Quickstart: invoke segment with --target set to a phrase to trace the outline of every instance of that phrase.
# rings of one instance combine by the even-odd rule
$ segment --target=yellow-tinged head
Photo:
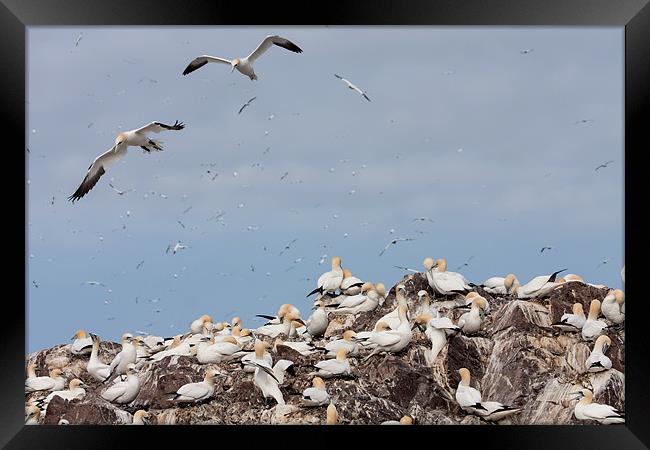
[[[242,323],[242,319],[238,316],[237,316],[233,318],[231,322],[232,327],[239,326],[241,326],[243,322]]]
[[[78,329],[72,339],[84,339],[88,337],[88,333],[84,330],[82,329]]]
[[[331,264],[332,264],[332,270],[342,269],[341,268],[341,258],[337,256],[333,256]]]
[[[611,345],[611,339],[606,335],[601,335],[596,340],[594,348],[600,349],[599,350],[604,353]]]
[[[447,267],[447,263],[445,259],[444,258],[440,258],[438,259],[437,260],[436,265],[438,272],[445,272]]]
[[[470,372],[467,368],[462,368],[458,370],[458,371],[461,377],[461,384],[465,386],[469,386],[471,377]]]
[[[472,302],[473,306],[476,306],[482,309],[485,309],[487,305],[486,299],[480,296],[475,296],[477,297],[474,297]]]
[[[59,368],[54,368],[56,369],[52,369],[49,373],[49,376],[52,378],[58,378],[61,376],[62,372]]]
[[[80,386],[82,387],[86,386],[85,385],[82,380],[81,380],[77,378],[73,378],[69,383],[69,390],[73,390],[79,388]]]
[[[424,267],[427,271],[431,271],[434,267],[435,266],[435,262],[433,258],[431,257],[426,257],[423,261],[423,265]]]
[[[204,381],[209,382],[213,381],[217,376],[222,375],[217,370],[211,369],[207,371],[204,378]]]
[[[509,291],[511,290],[513,285],[517,279],[515,275],[511,273],[505,277],[504,281],[504,285],[506,289],[507,292],[511,292]]]
[[[131,333],[125,333],[121,336],[120,341],[123,344],[128,342],[132,340],[133,336]]]
[[[258,359],[262,359],[265,351],[266,351],[266,349],[270,348],[270,344],[264,341],[258,339],[255,343],[255,350],[256,358]]]
[[[390,327],[388,323],[384,321],[381,321],[377,323],[375,328],[377,332],[381,332],[383,331],[390,330]]]
[[[386,291],[385,286],[383,283],[377,283],[375,286],[375,288],[376,292],[380,294],[383,297],[387,296],[386,295]]]
[[[232,336],[225,336],[222,340],[222,342],[227,342],[233,344],[238,345],[238,341]],[[213,337],[212,339],[214,339]]]
[[[200,318],[201,323],[210,322],[212,322],[212,318],[209,315],[205,314],[206,315],[202,315]]]
[[[373,284],[369,282],[365,282],[362,286],[361,289],[361,293],[365,293],[368,292],[374,288]]]
[[[127,139],[127,137],[125,133],[119,132],[121,133],[118,133],[115,139],[115,145],[118,145],[124,143]]]
[[[596,320],[600,312],[601,304],[599,300],[595,299],[591,301],[591,302],[589,310],[589,314],[588,318],[591,320]]]
[[[348,278],[352,276],[352,272],[350,270],[346,269],[344,270],[343,271],[343,279]]]
[[[414,320],[416,324],[427,324],[430,320],[434,319],[432,315],[428,313],[417,315]]]
[[[584,317],[584,312],[583,307],[581,303],[574,303],[572,310],[573,314]]]
[[[147,411],[143,410],[139,410],[134,413],[134,420],[136,419],[140,419],[141,421],[144,417],[145,418],[149,417],[149,413]]]
[[[331,402],[327,408],[326,424],[331,425],[337,424],[338,422],[338,413],[336,408],[334,404],[332,403]]]
[[[403,416],[400,420],[400,424],[405,425],[411,425],[413,424],[413,420],[410,416],[406,415],[407,416]]]
[[[576,274],[568,274],[564,277],[563,278],[567,281],[575,281],[584,282],[584,278]]]
[[[319,377],[315,377],[312,382],[313,386],[318,389],[323,390],[325,390],[326,386],[324,381],[323,379]]]
[[[615,300],[616,298],[616,303],[621,304],[625,302],[625,296],[623,291],[619,289],[615,289],[617,290],[614,290]]]
[[[346,360],[348,352],[349,351],[345,348],[342,348],[338,350],[336,355],[336,359],[342,361]]]
[[[356,332],[352,330],[346,330],[345,332],[344,330],[343,336],[342,334],[343,339],[349,341],[356,337]]]
[[[468,300],[469,300],[475,297],[477,297],[480,295],[476,292],[472,291],[468,293],[467,292],[465,299]]]
[[[293,308],[293,305],[286,303],[284,304],[282,304],[278,310],[277,317],[281,319],[284,317],[284,316],[289,310]]]

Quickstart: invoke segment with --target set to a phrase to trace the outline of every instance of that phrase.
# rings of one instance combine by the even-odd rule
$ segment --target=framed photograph
[[[646,1],[600,2],[475,1],[308,5],[292,2],[279,5],[156,1],[3,1],[2,16],[6,124],[25,150],[23,161],[24,207],[24,301],[5,323],[2,444],[7,448],[108,448],[145,443],[169,437],[245,445],[290,439],[305,445],[316,437],[392,429],[376,425],[410,425],[428,442],[443,435],[490,448],[648,448],[643,310],[633,281],[631,315],[626,317],[625,263],[632,258],[632,281],[642,235],[636,228],[634,194],[641,190],[642,113],[647,111],[650,10]],[[122,425],[144,425],[129,433]]]

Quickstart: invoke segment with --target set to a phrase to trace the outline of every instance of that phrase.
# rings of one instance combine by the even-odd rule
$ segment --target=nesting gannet
[[[607,325],[604,321],[597,320],[600,312],[600,301],[595,299],[591,302],[589,310],[589,314],[582,328],[582,332],[581,332],[583,339],[587,341],[591,341],[601,335],[607,327]]]
[[[52,399],[56,396],[60,397],[65,400],[70,401],[76,398],[80,398],[84,396],[86,392],[85,389],[90,388],[79,379],[75,378],[70,381],[69,384],[68,390],[59,390],[51,392],[47,397],[40,402],[37,402],[41,407],[43,409],[43,413],[46,414],[47,408]]]
[[[436,272],[432,271],[428,272],[431,277],[430,285],[436,293],[446,296],[460,293],[464,293],[472,289],[467,280],[460,274],[446,271],[446,261],[443,257],[436,261],[435,267],[439,270]]]
[[[576,405],[574,411],[575,417],[579,420],[595,420],[602,424],[616,424],[625,422],[625,413],[616,409],[610,405],[595,403],[593,401],[593,394],[591,390],[587,389],[583,389],[572,394],[578,395],[573,400],[580,398],[580,400]]]
[[[587,372],[599,372],[611,369],[612,363],[610,359],[605,354],[611,345],[611,339],[606,335],[600,335],[597,339],[590,355],[586,360],[585,365]]]
[[[207,55],[203,55],[196,58],[185,68],[182,75],[186,75],[196,70],[210,62],[231,65],[231,73],[236,69],[241,73],[247,76],[252,80],[256,80],[257,77],[253,69],[253,63],[274,44],[296,53],[301,53],[302,49],[287,39],[276,35],[268,35],[251,54],[244,58],[235,58],[231,60]]]
[[[572,309],[573,313],[566,313],[562,315],[560,321],[552,324],[552,326],[565,331],[574,332],[581,331],[582,328],[586,320],[584,313],[583,307],[581,303],[574,303]]]
[[[274,338],[281,334],[290,335],[291,326],[291,322],[299,318],[298,314],[292,313],[286,313],[283,317],[281,324],[264,325],[256,329],[254,332],[256,334],[262,335]]]
[[[364,283],[359,294],[347,297],[337,305],[337,307],[332,312],[336,314],[357,314],[364,312],[373,311],[379,305],[380,297],[372,283]]]
[[[259,314],[255,316],[265,318],[269,320],[265,325],[276,324],[281,324],[284,316],[288,313],[292,313],[300,317],[300,311],[294,306],[290,304],[286,303],[281,305],[278,311],[276,316],[265,315]]]
[[[334,404],[330,402],[330,403],[327,408],[326,415],[326,424],[329,425],[334,425],[338,424],[339,420],[339,418],[337,410]]]
[[[361,289],[364,283],[363,281],[356,277],[352,275],[352,271],[345,269],[343,272],[343,281],[341,282],[340,289],[341,293],[348,296],[353,296],[361,293]]]
[[[34,405],[32,405],[27,408],[27,413],[25,425],[38,425],[41,414],[41,409]]]
[[[403,306],[407,307],[406,292],[406,288],[404,284],[399,284],[396,288],[396,296],[397,306],[391,311],[379,319],[375,324],[373,330],[377,331],[379,323],[382,322],[386,323],[390,329],[397,329],[401,323],[399,316],[399,307],[403,305]],[[358,336],[359,339],[369,336],[365,334],[359,333]]]
[[[485,306],[483,309],[485,314],[489,314],[491,310],[490,309],[490,305],[486,298],[480,295],[476,292],[472,291],[472,292],[467,293],[465,297],[465,305],[456,308],[471,308],[472,303],[475,298],[482,298],[485,302]]]
[[[186,335],[176,335],[168,349],[159,352],[154,354],[147,359],[153,361],[160,361],[166,357],[171,356],[191,356],[191,347],[189,341],[182,341],[183,337],[190,337]]]
[[[374,355],[381,352],[396,353],[400,352],[410,343],[412,336],[412,331],[407,316],[407,307],[404,305],[398,305],[398,313],[400,321],[400,325],[395,329],[390,329],[386,323],[381,321],[376,330],[368,337],[368,341],[374,344],[374,349],[364,360],[368,359]]]
[[[88,193],[95,185],[108,168],[126,154],[129,146],[139,146],[149,153],[153,149],[159,151],[163,150],[161,141],[151,139],[146,135],[151,132],[158,133],[165,130],[183,130],[184,124],[177,121],[173,125],[169,125],[159,122],[152,122],[138,129],[119,133],[116,138],[114,146],[104,153],[97,157],[89,167],[87,174],[78,188],[68,199],[74,203]]]
[[[115,403],[124,404],[129,403],[135,399],[140,390],[140,380],[136,373],[135,364],[129,363],[126,369],[126,381],[119,381],[108,387],[105,391],[101,393],[102,398],[110,402]]]
[[[121,375],[127,373],[127,366],[132,363],[135,364],[137,360],[137,352],[136,345],[139,345],[139,342],[134,340],[130,334],[126,333],[121,336],[122,349],[114,358],[109,365],[109,378],[106,379],[105,382],[111,381],[114,375]]]
[[[247,354],[241,351],[241,347],[237,341],[233,336],[226,336],[219,342],[215,342],[215,337],[204,337],[195,347],[197,360],[202,364],[218,363],[224,361],[238,358]]]
[[[256,359],[256,352],[251,352],[241,358],[240,362],[243,367],[244,371],[250,373],[254,373],[256,369],[255,365],[248,364]],[[265,346],[262,357],[268,367],[272,367],[273,362],[271,354],[267,351]],[[259,340],[256,339],[255,346]]]
[[[98,336],[91,334],[91,338],[93,343],[92,348],[91,354],[89,360],[87,364],[87,370],[90,375],[95,379],[99,381],[105,381],[110,375],[111,370],[109,365],[102,362],[98,355],[100,341]]]
[[[208,315],[202,315],[201,317],[193,321],[190,326],[192,333],[196,334],[200,334],[204,333],[206,327],[206,323],[212,323],[212,318]]]
[[[618,288],[614,290],[610,290],[602,302],[601,311],[604,317],[616,324],[620,324],[625,320],[624,305],[625,299],[624,292]]]
[[[516,293],[517,297],[521,299],[530,298],[540,298],[546,295],[562,283],[556,283],[557,275],[568,269],[563,269],[552,273],[554,274],[539,276],[534,278],[524,285],[518,286],[513,289],[513,293]]]
[[[509,274],[505,277],[492,277],[486,280],[481,286],[487,292],[491,294],[505,295],[510,294],[514,286],[521,285],[514,274]]]
[[[149,413],[147,411],[143,410],[137,410],[133,415],[133,417],[131,425],[146,425],[145,418],[149,417]]]
[[[317,300],[314,304],[314,311],[305,323],[307,331],[311,337],[318,337],[322,336],[325,332],[328,326],[329,322],[327,313],[325,310],[325,304],[321,300]]]
[[[278,405],[284,405],[285,401],[278,386],[279,381],[271,366],[264,357],[264,353],[267,348],[270,348],[270,344],[260,340],[256,340],[255,345],[255,357],[244,364],[255,367],[253,380],[255,385],[261,390],[265,400],[268,398],[274,398]]]
[[[235,338],[240,346],[243,346],[253,340],[250,329],[243,329],[239,326],[233,326],[231,332],[231,336]]]
[[[458,370],[461,376],[456,392],[455,397],[461,408],[465,411],[479,416],[488,421],[498,421],[516,412],[520,411],[520,408],[516,408],[504,405],[499,402],[491,401],[482,401],[482,397],[480,391],[470,386],[470,380],[471,378],[469,370],[464,367]]]
[[[387,291],[386,293],[385,285],[382,283],[378,283],[373,286],[375,286],[375,290],[380,297],[379,298],[379,306],[383,306],[387,296]]]
[[[331,264],[332,270],[324,273],[317,279],[317,288],[310,292],[307,297],[315,293],[324,294],[330,292],[332,293],[339,289],[343,280],[343,270],[341,267],[341,258],[337,256],[332,258]]]
[[[483,297],[477,296],[472,299],[472,305],[470,311],[461,315],[458,321],[458,326],[464,334],[473,334],[477,332],[481,329],[482,321],[482,316],[481,311],[485,309],[486,301]]]
[[[431,302],[431,298],[429,294],[426,290],[420,290],[417,294],[419,302],[416,311],[416,315],[425,314],[430,314],[435,317],[439,314],[436,308],[432,307]]]
[[[302,394],[302,403],[306,406],[312,407],[324,405],[329,403],[330,399],[329,395],[326,389],[325,383],[322,378],[318,377],[314,377],[312,382],[313,386],[305,389]]]
[[[402,417],[399,421],[393,420],[386,421],[381,423],[381,425],[412,425],[413,423],[413,419],[409,416],[407,415]]]
[[[366,100],[371,101],[367,95],[365,91],[362,90],[348,80],[342,77],[337,74],[334,74],[335,77],[341,80],[346,84],[348,88],[357,92],[363,96]]]
[[[65,380],[61,375],[62,371],[56,367],[50,371],[48,376],[33,377],[35,376],[28,377],[25,381],[25,392],[46,391],[51,391],[62,390],[65,385]]]
[[[319,376],[323,378],[331,378],[339,376],[351,375],[351,367],[347,355],[348,351],[344,348],[342,348],[337,351],[337,355],[335,359],[329,359],[321,361],[313,366],[319,370],[315,372],[310,373],[310,376]]]
[[[78,355],[82,355],[89,354],[92,349],[92,340],[89,334],[84,330],[80,328],[71,339],[73,342],[71,345],[71,353]]]
[[[172,399],[173,401],[182,402],[198,402],[209,399],[214,394],[215,388],[215,378],[224,377],[224,375],[215,370],[208,370],[205,375],[204,380],[201,382],[189,383],[182,386],[177,390],[175,395]]]
[[[284,341],[279,337],[274,340],[274,350],[277,351],[277,346],[282,345],[288,347],[304,356],[308,356],[316,352],[314,345],[310,342],[299,341],[295,342]]]
[[[359,348],[356,339],[357,334],[352,330],[347,330],[343,332],[342,339],[333,340],[327,343],[324,348],[327,352],[325,356],[327,358],[332,358],[336,357],[337,353],[341,348],[346,349],[349,356],[356,356],[359,352]]]
[[[456,334],[461,330],[458,326],[454,325],[452,321],[447,317],[442,317],[434,316],[430,313],[424,313],[415,318],[414,324],[418,326],[425,326],[425,334],[429,339],[432,345],[429,355],[429,361],[434,362],[437,356],[447,342],[447,336]]]

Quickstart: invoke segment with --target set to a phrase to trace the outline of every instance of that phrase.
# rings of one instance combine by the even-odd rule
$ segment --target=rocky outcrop
[[[582,303],[587,311],[591,299],[603,299],[608,291],[579,283],[568,283],[556,289],[545,301],[528,301],[493,297],[477,288],[489,301],[491,309],[480,332],[474,336],[459,335],[451,338],[432,364],[428,364],[424,355],[430,344],[422,332],[415,331],[411,344],[398,355],[375,355],[368,360],[352,359],[353,377],[326,380],[327,389],[337,408],[341,422],[347,424],[375,424],[409,415],[419,424],[482,424],[481,419],[465,414],[456,403],[454,395],[460,378],[458,368],[467,367],[472,375],[471,384],[482,392],[484,400],[493,400],[521,408],[520,412],[501,422],[517,424],[578,424],[568,394],[585,386],[594,391],[596,401],[609,404],[620,410],[625,410],[624,381],[624,328],[607,329],[613,343],[608,354],[614,364],[611,370],[596,374],[586,374],[584,364],[593,344],[584,343],[579,334],[560,332],[549,327],[576,302]],[[273,401],[266,402],[253,383],[251,374],[244,372],[238,363],[201,365],[192,357],[168,357],[157,363],[145,364],[139,370],[142,388],[134,401],[127,405],[113,405],[101,398],[102,384],[89,377],[85,369],[88,356],[73,356],[68,345],[62,345],[30,355],[27,362],[34,362],[39,375],[55,367],[61,368],[67,379],[80,378],[91,387],[84,397],[69,402],[59,398],[53,399],[41,421],[45,424],[56,424],[62,417],[72,424],[129,424],[136,409],[145,409],[152,413],[150,423],[167,424],[321,424],[325,422],[325,407],[308,408],[301,405],[301,392],[311,385],[313,367],[323,356],[316,354],[306,357],[285,346],[278,346],[273,360],[288,359],[294,362],[295,375],[287,375],[281,388],[287,405],[279,406]],[[396,306],[394,286],[383,305],[373,311],[354,317],[350,315],[331,316],[325,339],[338,337],[347,329],[358,331],[370,330],[378,319]],[[209,368],[215,368],[228,376],[218,379],[214,397],[201,404],[180,406],[171,400],[175,391],[184,383],[201,381]],[[406,285],[409,309],[413,314],[418,303],[417,292],[424,289],[432,293],[423,274],[412,274],[400,281]],[[440,312],[457,318],[461,312],[452,308],[464,302],[459,298],[437,302]],[[100,357],[107,362],[119,351],[119,344],[103,341],[100,346]],[[41,398],[43,394],[34,393],[25,398]]]

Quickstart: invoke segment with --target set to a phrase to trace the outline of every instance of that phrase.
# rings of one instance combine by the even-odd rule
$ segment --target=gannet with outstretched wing
[[[348,80],[342,77],[337,74],[334,74],[336,78],[340,79],[341,80],[346,83],[348,88],[353,90],[357,92],[363,96],[366,100],[371,101],[364,91],[359,88]]]

